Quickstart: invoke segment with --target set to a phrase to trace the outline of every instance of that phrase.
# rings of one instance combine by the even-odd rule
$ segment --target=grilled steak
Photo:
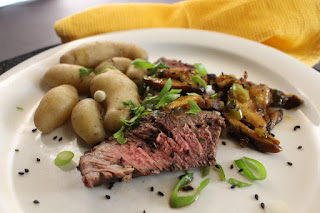
[[[202,111],[196,115],[185,114],[185,110],[179,109],[168,114],[164,112],[157,111],[143,117],[141,122],[133,129],[124,133],[124,135],[127,139],[127,143],[120,145],[114,138],[110,138],[106,141],[98,145],[81,157],[79,166],[84,184],[88,187],[92,187],[119,179],[130,180],[135,177],[157,174],[163,170],[170,171],[182,170],[194,167],[213,165],[215,161],[216,146],[222,129],[225,125],[224,120],[221,116],[214,112],[208,111]]]

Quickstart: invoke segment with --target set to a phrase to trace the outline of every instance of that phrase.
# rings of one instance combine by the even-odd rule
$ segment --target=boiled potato
[[[83,67],[78,65],[66,64],[57,64],[48,70],[45,75],[43,79],[46,84],[51,87],[55,87],[64,84],[69,84],[77,88],[77,90],[81,93],[85,93],[90,91],[90,86],[91,80],[95,77],[94,73],[90,73],[90,74],[86,76],[80,77],[80,69],[87,69]]]
[[[146,51],[142,48],[134,44],[126,42],[119,42],[106,41],[102,42],[95,42],[83,45],[73,49],[64,54],[60,59],[60,63],[75,64],[83,66],[88,68],[91,67],[91,68],[95,67],[105,60],[115,57],[124,57],[129,58],[133,60],[137,58],[147,59],[148,55]]]
[[[117,131],[121,128],[122,124],[121,119],[130,119],[130,111],[129,107],[124,107],[122,102],[125,101],[131,100],[134,104],[139,105],[139,100],[138,89],[135,83],[132,81],[124,74],[120,71],[116,69],[109,69],[108,71],[97,76],[92,80],[90,89],[92,95],[98,90],[103,90],[106,94],[106,98],[103,104],[106,110],[104,121],[104,126],[107,132],[113,133]]]
[[[61,85],[50,90],[45,94],[35,112],[34,119],[35,126],[43,133],[48,133],[50,132],[70,119],[71,113],[74,107],[78,102],[78,93],[77,89],[73,86],[64,84],[66,85]]]
[[[134,65],[130,65],[127,70],[126,73],[127,76],[134,82],[138,85],[139,84],[143,82],[143,77],[147,74],[147,70],[142,68],[136,67]]]
[[[102,108],[95,100],[90,98],[86,98],[77,103],[77,104],[72,111],[71,119],[73,128],[78,135],[87,143],[91,145],[94,145],[99,142],[103,141],[106,136],[106,133],[104,129],[103,122],[101,118],[101,112]]]
[[[122,72],[125,73],[130,65],[131,65],[132,60],[128,58],[122,57],[114,57],[114,58],[106,60],[101,63],[97,66],[95,67],[94,72],[97,73],[101,72],[104,67],[109,66],[113,66]]]

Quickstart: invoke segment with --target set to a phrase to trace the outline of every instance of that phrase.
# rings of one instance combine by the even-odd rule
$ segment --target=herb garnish
[[[196,75],[195,76],[191,76],[193,77],[191,78],[194,83],[198,85],[198,84],[201,85],[202,85],[206,88],[207,88],[207,84],[206,83],[200,76]]]
[[[199,63],[195,63],[194,65],[196,69],[195,68],[196,73],[200,74],[201,75],[207,75],[207,73],[206,69],[203,64]]]
[[[18,106],[15,108],[18,110],[23,110],[23,108]]]
[[[80,77],[84,77],[89,75],[89,74],[93,72],[94,69],[92,68],[81,68],[79,69],[80,75]]]
[[[199,106],[198,107],[197,103],[191,100],[187,100],[190,106],[191,107],[189,111],[185,112],[188,114],[199,114],[197,113],[201,112],[201,110]]]
[[[102,67],[99,71],[94,74],[97,75],[102,74],[100,73],[106,69],[116,69],[116,67],[109,65]]]
[[[121,129],[117,132],[113,134],[113,136],[117,141],[119,144],[123,144],[127,142],[127,138],[124,138],[124,135],[123,130],[125,129],[125,125],[122,125]]]
[[[165,63],[159,62],[155,64],[143,59],[138,58],[131,62],[133,63],[130,63],[136,67],[146,69],[151,69],[153,75],[158,69],[170,68],[164,64]]]
[[[237,180],[233,178],[229,178],[228,181],[230,184],[235,185],[241,188],[244,187],[253,185],[251,184],[247,183]]]

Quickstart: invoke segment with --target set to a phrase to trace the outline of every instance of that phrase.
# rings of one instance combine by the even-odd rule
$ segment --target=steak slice
[[[124,133],[128,141],[120,146],[114,138],[110,138],[106,141],[96,146],[81,157],[79,165],[82,176],[82,180],[87,187],[92,187],[117,180],[122,179],[127,181],[134,177],[158,174],[163,170],[169,171],[184,170],[193,167],[205,166],[215,164],[216,147],[222,128],[225,127],[224,119],[216,113],[211,111],[202,111],[196,115],[186,114],[184,110],[180,109],[168,113],[157,111],[143,117],[141,122],[133,129]]]

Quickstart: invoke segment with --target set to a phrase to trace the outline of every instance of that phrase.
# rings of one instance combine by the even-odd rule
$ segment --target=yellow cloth
[[[190,0],[171,4],[111,4],[94,7],[84,11],[60,20],[55,23],[55,29],[63,42],[67,42],[73,40],[93,35],[115,31],[144,28],[169,27],[201,29],[215,31],[238,36],[253,40],[276,48],[292,56],[308,65],[312,66],[320,60],[320,0]]]

